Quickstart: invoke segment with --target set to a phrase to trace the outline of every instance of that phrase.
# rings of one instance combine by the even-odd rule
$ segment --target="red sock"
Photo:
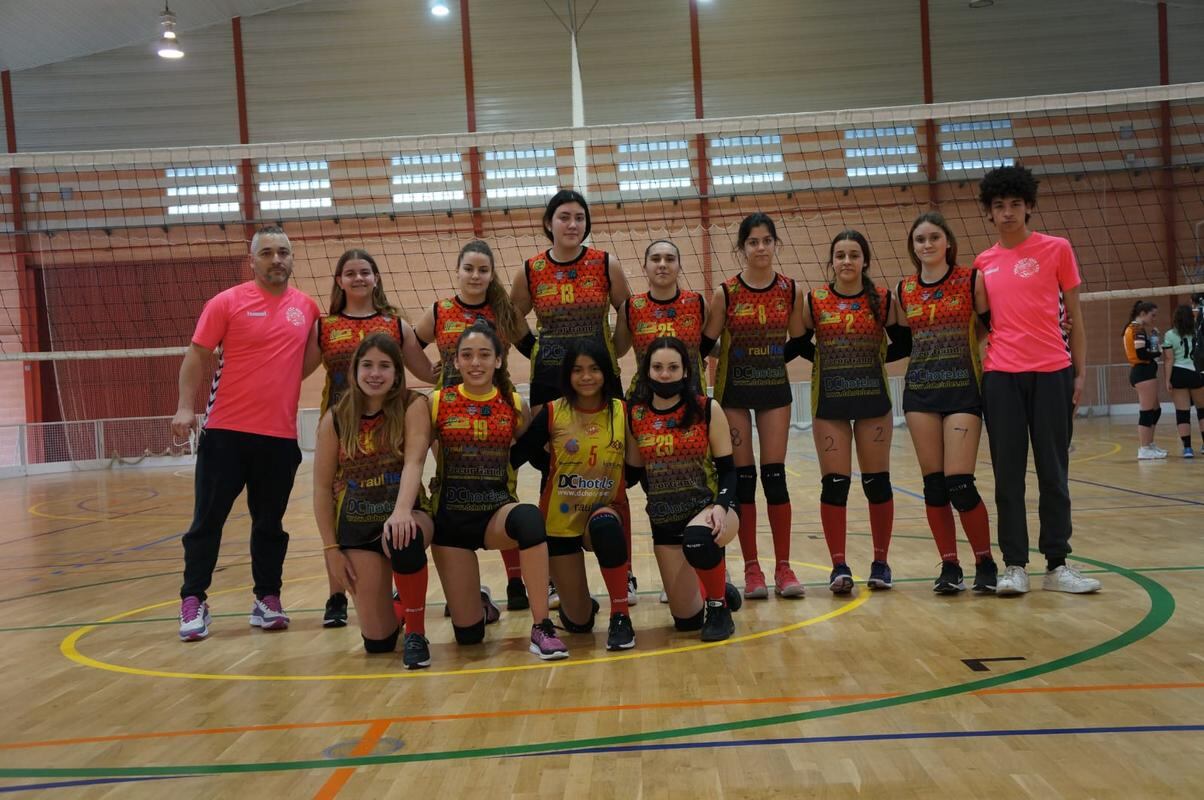
[[[740,504],[739,513],[739,527],[738,536],[742,553],[745,563],[755,562],[758,556],[756,536],[756,507],[755,503]]]
[[[619,613],[629,614],[627,587],[627,565],[616,567],[600,568],[610,599],[610,614]]]
[[[725,564],[721,563],[711,569],[695,569],[703,586],[706,600],[714,600],[725,601],[725,585],[726,573]]]
[[[792,507],[790,503],[768,505],[767,510],[773,541],[775,559],[779,563],[789,560],[790,556],[791,543]]]
[[[847,507],[821,502],[820,507],[820,515],[823,532],[830,554],[833,566],[846,562]]]
[[[942,561],[958,562],[957,554],[956,531],[953,515],[952,507],[947,503],[940,506],[925,505],[929,525]]]
[[[521,578],[522,575],[519,558],[519,550],[515,548],[500,551],[502,559],[505,565],[507,577],[509,579]]]
[[[869,511],[871,534],[873,546],[874,560],[887,561],[893,526],[894,510],[893,498],[883,503],[868,504]]]
[[[632,529],[630,504],[624,493],[620,493],[611,504],[619,518],[622,526],[626,544],[628,556],[627,563],[625,568],[627,572],[631,572],[632,554]],[[624,583],[626,580],[626,573],[624,576]]]
[[[425,601],[428,585],[428,566],[424,564],[417,572],[403,575],[395,574],[399,595],[404,611],[406,633],[425,634]]]
[[[976,564],[983,559],[991,557],[990,532],[988,515],[984,503],[980,501],[972,510],[959,513],[963,528],[974,552]]]

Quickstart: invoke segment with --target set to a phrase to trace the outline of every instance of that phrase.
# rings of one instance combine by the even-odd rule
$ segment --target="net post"
[[[1164,239],[1167,256],[1166,261],[1168,284],[1178,283],[1177,255],[1178,251],[1175,218],[1175,183],[1172,148],[1172,123],[1170,103],[1165,100],[1159,103],[1160,127],[1160,153],[1162,165],[1162,182],[1161,200],[1164,229]],[[1170,84],[1167,4],[1161,1],[1157,5],[1159,52],[1160,84],[1164,86]],[[1172,296],[1168,298],[1171,309],[1177,300]]]
[[[249,131],[241,24],[241,16],[234,16],[231,21],[239,132],[239,144],[249,144]],[[255,204],[251,161],[247,157],[240,160],[240,188],[242,216],[246,241],[250,242],[254,234]]]
[[[460,15],[466,110],[467,131],[474,134],[477,130],[475,108],[475,82],[471,44],[471,34],[469,14],[469,0],[460,0]],[[471,146],[468,151],[469,174],[471,203],[471,214],[474,236],[479,239],[484,235],[483,217],[481,211],[481,187],[480,152],[476,146]]]
[[[706,301],[710,301],[710,296],[713,290],[713,265],[710,228],[709,185],[709,176],[707,166],[706,134],[700,133],[696,137],[696,141],[699,205],[702,251],[702,265]],[[697,0],[690,0],[689,5],[692,62],[692,76],[696,119],[704,119],[704,103],[701,73],[701,63],[700,40]]]
[[[926,105],[934,102],[931,50],[929,8],[928,0],[920,0],[920,22],[923,90],[923,100]],[[937,141],[935,121],[930,117],[925,120],[925,170],[927,178],[930,205],[935,205],[938,197],[939,183],[938,184],[939,168],[937,153]]]

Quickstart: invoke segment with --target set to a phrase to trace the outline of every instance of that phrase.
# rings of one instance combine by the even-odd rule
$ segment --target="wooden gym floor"
[[[810,433],[792,433],[788,463],[795,520],[792,559],[809,592],[805,599],[749,602],[736,616],[737,637],[713,646],[671,629],[641,511],[636,512],[637,650],[617,655],[605,652],[605,613],[593,636],[566,636],[572,659],[542,664],[527,653],[528,613],[504,614],[481,647],[456,648],[432,572],[428,630],[435,659],[431,669],[407,674],[396,657],[365,657],[356,627],[321,629],[326,586],[310,502],[310,464],[303,464],[286,521],[292,537],[283,598],[294,622],[288,632],[267,634],[247,626],[250,593],[245,506],[229,522],[211,600],[215,618],[210,639],[185,646],[176,637],[182,533],[193,508],[190,468],[84,472],[2,481],[0,683],[0,793],[54,797],[346,797],[541,798],[878,797],[1135,798],[1204,796],[1204,534],[1204,464],[1180,460],[1171,425],[1159,429],[1169,460],[1138,464],[1132,419],[1079,421],[1072,458],[1076,563],[1104,581],[1101,594],[1077,597],[1041,592],[1039,559],[1032,593],[1022,597],[935,596],[930,587],[939,561],[925,522],[920,479],[905,429],[896,430],[893,472],[897,508],[893,591],[835,599],[825,589],[828,566],[816,509],[819,480]],[[855,490],[850,499],[850,561],[861,579],[870,559],[864,502]],[[500,595],[505,581],[497,554],[482,555],[484,577]],[[991,475],[984,441],[977,477],[993,517]],[[768,573],[772,548],[762,511],[761,552]],[[525,469],[519,494],[534,498],[534,479]],[[1030,474],[1032,537],[1036,542],[1035,483]],[[731,547],[728,562],[740,577],[738,547]],[[603,587],[591,564],[592,588]]]

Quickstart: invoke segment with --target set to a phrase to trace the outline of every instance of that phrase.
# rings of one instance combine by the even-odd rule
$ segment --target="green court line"
[[[473,749],[280,762],[148,766],[136,767],[30,768],[0,768],[0,778],[81,778],[165,775],[212,775],[281,772],[376,766],[405,763],[491,758],[589,747],[610,746],[709,735],[835,717],[955,696],[1025,680],[1072,667],[1117,651],[1153,634],[1170,620],[1175,610],[1175,598],[1164,586],[1134,570],[1082,557],[1075,557],[1080,561],[1128,579],[1146,591],[1151,606],[1143,618],[1127,630],[1102,643],[1051,661],[1004,674],[993,675],[973,681],[893,697],[791,713],[720,723],[601,737]],[[1091,599],[1081,598],[1073,601],[1089,603]]]

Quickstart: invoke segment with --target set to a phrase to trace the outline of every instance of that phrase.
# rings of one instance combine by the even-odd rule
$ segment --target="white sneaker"
[[[663,604],[669,604],[669,598],[666,591],[662,591],[659,596],[659,602]]]
[[[1082,594],[1096,592],[1102,587],[1100,581],[1083,575],[1076,569],[1067,565],[1063,565],[1045,574],[1042,588],[1047,591],[1057,591],[1076,594]]]
[[[554,610],[560,608],[560,597],[554,584],[549,580],[548,589],[548,605],[549,609]]]
[[[202,640],[208,636],[211,619],[208,605],[195,596],[190,596],[182,599],[180,614],[179,638],[183,641],[188,642]]]
[[[1156,448],[1152,446],[1141,446],[1138,451],[1137,460],[1154,460],[1166,458],[1166,451],[1160,451]]]
[[[1021,566],[1010,565],[1005,567],[1003,575],[998,578],[996,585],[996,594],[1006,596],[1027,593],[1029,589],[1029,578],[1025,568]]]
[[[633,573],[629,571],[628,573],[627,582],[628,605],[633,606],[638,604],[638,583],[636,578]]]
[[[1149,446],[1157,453],[1158,453],[1160,458],[1166,458],[1168,455],[1168,451],[1160,447],[1153,443]]]

